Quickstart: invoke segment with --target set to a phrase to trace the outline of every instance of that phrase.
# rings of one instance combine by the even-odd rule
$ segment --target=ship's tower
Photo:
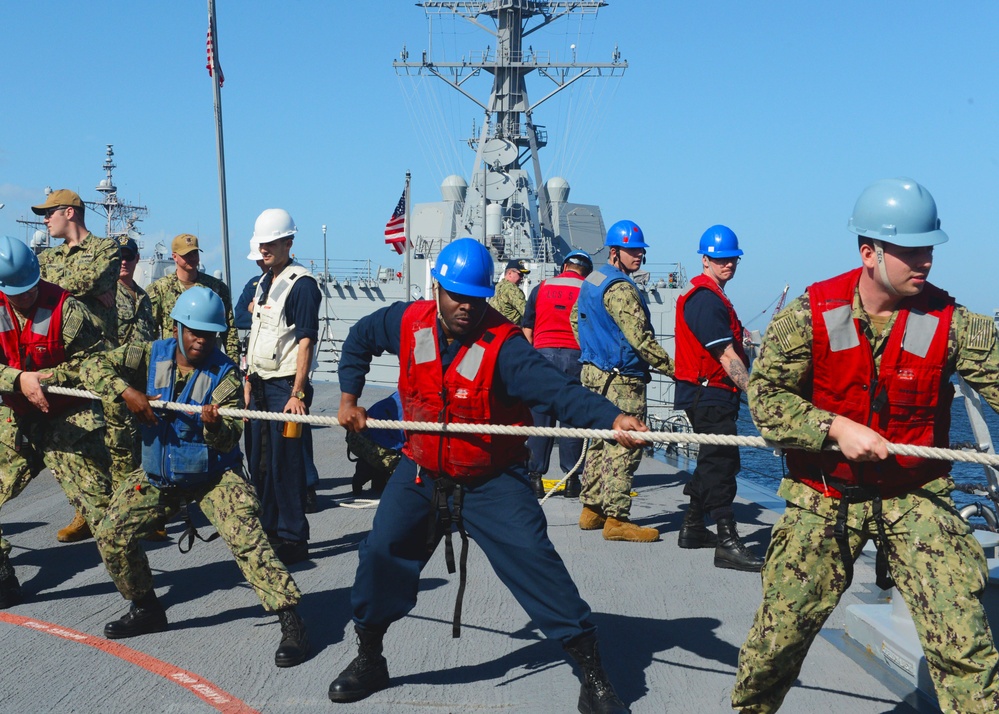
[[[428,15],[451,13],[495,35],[495,46],[471,52],[459,62],[434,62],[425,51],[419,62],[409,62],[406,50],[393,65],[398,73],[435,75],[483,109],[482,130],[467,143],[477,152],[461,216],[462,232],[482,240],[500,260],[511,257],[543,260],[550,257],[554,232],[551,210],[546,196],[538,189],[544,185],[538,151],[548,143],[546,128],[534,124],[533,113],[536,108],[584,76],[620,76],[628,66],[615,48],[610,63],[578,63],[573,44],[571,57],[565,60],[523,45],[526,36],[569,14],[594,14],[606,4],[599,0],[485,0],[480,2],[428,0],[419,4]],[[464,88],[465,81],[485,71],[493,75],[489,100],[484,104]],[[555,88],[532,104],[528,96],[525,77],[533,71],[553,82]]]

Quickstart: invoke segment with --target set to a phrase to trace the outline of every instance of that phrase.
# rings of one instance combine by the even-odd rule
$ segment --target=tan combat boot
[[[584,504],[582,510],[579,520],[579,527],[583,530],[596,530],[601,528],[605,525],[606,518],[599,507],[591,506]]]
[[[607,517],[603,530],[603,536],[605,540],[614,541],[645,542],[653,542],[659,540],[659,531],[653,528],[640,527],[627,520],[622,520],[612,517]]]
[[[81,514],[77,511],[73,520],[65,527],[57,532],[57,540],[60,542],[68,543],[81,541],[93,537],[89,526]]]

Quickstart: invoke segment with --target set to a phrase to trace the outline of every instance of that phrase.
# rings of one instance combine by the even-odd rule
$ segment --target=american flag
[[[207,62],[206,67],[211,78],[213,75],[213,50],[212,31],[211,20],[210,22],[207,34]],[[220,88],[224,83],[224,75],[219,61],[218,67],[219,75],[218,79]]]
[[[399,254],[404,253],[406,240],[405,229],[406,203],[406,191],[405,188],[386,226],[384,233],[386,242]]]

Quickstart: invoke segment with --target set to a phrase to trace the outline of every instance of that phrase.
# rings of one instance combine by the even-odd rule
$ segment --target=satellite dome
[[[466,195],[468,186],[467,182],[462,176],[453,174],[446,177],[441,184],[441,192],[444,200],[450,202],[463,202]]]
[[[563,203],[567,202],[570,190],[570,185],[563,177],[553,177],[545,183],[545,187],[548,193],[549,200],[554,203]]]

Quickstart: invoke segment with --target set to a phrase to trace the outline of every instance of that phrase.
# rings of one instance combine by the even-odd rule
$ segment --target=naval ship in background
[[[151,252],[147,252],[138,225],[149,212],[146,206],[130,204],[119,199],[116,186],[113,179],[113,171],[117,167],[113,160],[113,144],[106,144],[106,158],[102,167],[106,177],[101,179],[95,189],[102,197],[96,201],[84,201],[86,208],[100,216],[104,222],[104,236],[119,240],[125,237],[135,240],[139,248],[141,257],[133,277],[139,285],[144,288],[157,278],[176,271],[176,267],[167,246],[158,242]],[[36,254],[52,246],[52,239],[43,221],[35,217],[22,217],[16,221],[25,226],[25,241]],[[45,187],[45,196],[52,192],[51,187]]]
[[[557,274],[564,256],[576,249],[588,251],[598,266],[607,260],[605,219],[598,205],[570,201],[570,182],[558,176],[544,180],[540,151],[550,144],[546,127],[538,124],[535,109],[578,81],[614,81],[629,67],[615,46],[609,63],[578,62],[574,43],[567,59],[524,43],[526,37],[535,31],[574,16],[595,15],[605,1],[495,0],[478,2],[427,1],[416,4],[424,9],[433,34],[435,18],[441,26],[465,21],[494,35],[485,49],[471,50],[456,61],[435,61],[426,50],[418,61],[411,61],[405,47],[393,65],[399,76],[442,81],[484,110],[481,126],[466,143],[475,153],[470,180],[449,174],[440,185],[441,201],[408,205],[408,185],[395,216],[405,213],[406,232],[385,239],[402,264],[383,265],[374,261],[304,260],[318,278],[324,295],[317,379],[335,379],[341,347],[350,327],[360,318],[389,303],[430,297],[430,270],[440,250],[455,239],[471,235],[488,247],[494,260],[497,281],[501,279],[508,259],[524,259],[532,270],[521,285],[526,295],[539,281]],[[648,303],[656,336],[672,355],[675,303],[688,284],[684,268],[679,263],[653,264],[632,276]],[[685,429],[686,417],[673,410],[673,382],[655,374],[648,390],[650,429]],[[390,354],[374,360],[367,382],[394,387],[398,381],[398,359]],[[483,101],[466,89],[466,82],[486,73],[492,75],[491,91]],[[546,95],[528,95],[527,76],[549,79]]]

